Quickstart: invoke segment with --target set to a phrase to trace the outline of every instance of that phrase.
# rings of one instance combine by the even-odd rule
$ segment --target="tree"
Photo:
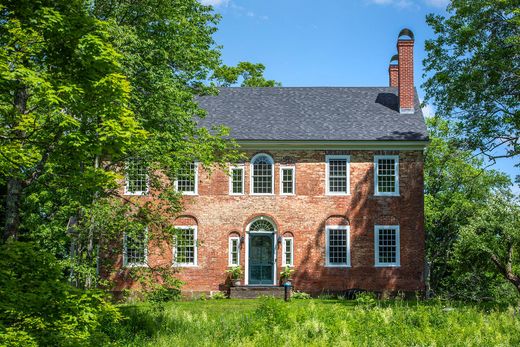
[[[426,100],[432,100],[436,107],[438,115],[446,119],[455,119],[462,130],[461,141],[468,149],[477,150],[493,159],[518,156],[520,152],[520,15],[519,0],[453,0],[448,7],[449,17],[431,14],[425,19],[436,35],[436,39],[426,40],[425,76],[431,75],[424,85],[426,92]]]
[[[485,170],[483,160],[471,152],[458,148],[458,133],[453,124],[438,117],[434,117],[427,120],[431,142],[427,149],[425,159],[425,207],[426,251],[427,259],[430,264],[430,287],[436,292],[456,296],[457,292],[459,277],[454,274],[457,269],[452,262],[454,245],[458,239],[462,228],[467,225],[477,215],[480,208],[486,205],[488,196],[496,189],[508,187],[509,181],[507,176],[493,170]]]
[[[481,271],[492,271],[499,274],[513,285],[520,295],[520,200],[508,192],[500,192],[489,197],[486,205],[479,209],[468,225],[462,228],[460,236],[455,245],[456,262],[462,266],[469,264],[478,266]]]
[[[219,86],[223,87],[227,87],[237,83],[241,78],[241,87],[274,87],[281,86],[281,83],[271,80],[266,80],[263,75],[265,68],[264,64],[255,64],[247,62],[239,62],[236,67],[223,65],[217,68],[213,76],[217,81]]]
[[[27,213],[22,213],[29,189],[53,194],[43,183],[52,183],[61,189],[67,189],[68,200],[80,203],[91,200],[95,193],[105,190],[114,176],[99,167],[99,158],[129,151],[146,137],[146,132],[141,129],[129,107],[130,95],[130,86],[121,69],[120,56],[110,44],[106,25],[88,14],[86,4],[82,0],[39,1],[17,0],[3,2],[0,8],[0,183],[6,186],[4,238],[17,238]],[[44,206],[39,206],[35,213],[43,220],[51,218]]]

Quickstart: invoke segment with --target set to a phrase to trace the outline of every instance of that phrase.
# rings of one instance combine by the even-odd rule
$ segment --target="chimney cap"
[[[403,39],[406,40],[414,40],[414,36],[413,32],[409,29],[407,28],[405,28],[401,30],[398,36],[398,40],[402,40],[401,37],[403,36],[407,36],[410,38],[408,39]]]
[[[390,60],[390,64],[391,66],[393,62],[398,62],[399,58],[398,54],[394,54],[391,58]]]

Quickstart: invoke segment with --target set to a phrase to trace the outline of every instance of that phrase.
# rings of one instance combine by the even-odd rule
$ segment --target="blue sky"
[[[212,5],[223,17],[215,37],[218,44],[223,45],[223,60],[225,64],[234,65],[240,61],[260,62],[266,65],[265,77],[282,82],[282,86],[386,86],[388,82],[388,63],[392,55],[396,53],[396,42],[399,31],[406,26],[415,33],[415,82],[422,100],[424,93],[420,86],[423,82],[422,60],[426,57],[423,42],[434,34],[424,21],[427,13],[444,13],[448,0],[251,0],[199,0],[203,3]],[[493,167],[507,173],[512,177],[520,173],[512,159],[502,159]],[[432,113],[434,109],[428,106],[424,113]]]

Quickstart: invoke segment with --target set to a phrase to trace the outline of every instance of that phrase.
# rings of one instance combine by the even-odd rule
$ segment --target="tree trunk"
[[[17,239],[19,230],[20,220],[20,207],[22,191],[22,182],[15,178],[9,178],[7,185],[7,191],[5,208],[5,225],[3,237],[4,241],[5,241],[9,238]]]

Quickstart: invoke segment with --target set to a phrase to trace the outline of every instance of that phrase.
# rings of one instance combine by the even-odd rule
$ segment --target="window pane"
[[[177,231],[176,242],[175,262],[182,264],[195,264],[195,257],[196,245],[195,234],[194,229],[180,229]]]
[[[329,161],[329,192],[339,192],[344,193],[348,192],[347,182],[348,182],[348,165],[346,159],[333,159]]]
[[[190,192],[195,193],[196,177],[196,163],[191,162],[193,163],[189,163],[179,170],[177,177],[177,190],[180,192]]]
[[[292,239],[285,239],[284,255],[285,265],[292,266]]]
[[[230,244],[230,264],[233,265],[239,265],[239,239],[237,238],[232,238]]]
[[[378,159],[378,173],[377,171],[378,178],[378,192],[383,193],[395,193],[396,189],[395,185],[396,181],[395,159]]]
[[[146,263],[146,251],[147,245],[146,230],[142,232],[132,236],[125,234],[124,238],[125,242],[125,257],[127,265],[144,264]]]
[[[256,159],[253,164],[253,171],[252,175],[253,183],[253,193],[262,194],[272,194],[272,168],[273,166],[268,158],[264,156],[261,156]]]
[[[329,260],[329,264],[346,265],[347,263],[347,251],[348,235],[347,230],[339,229],[329,229]]]
[[[237,194],[243,194],[243,168],[236,168],[232,169],[232,193]]]
[[[378,251],[379,263],[397,263],[397,233],[395,229],[378,229]]]
[[[293,181],[294,177],[293,176],[293,172],[294,172],[292,168],[287,168],[289,169],[282,169],[282,193],[285,194],[293,194]]]
[[[127,192],[134,193],[143,193],[147,191],[148,176],[147,173],[148,169],[146,164],[143,160],[139,159],[132,159],[127,162],[126,166]]]

